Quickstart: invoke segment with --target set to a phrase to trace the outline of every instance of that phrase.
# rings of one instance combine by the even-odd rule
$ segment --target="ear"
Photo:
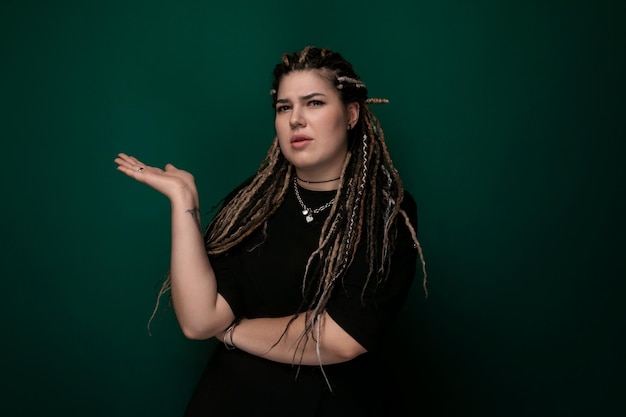
[[[360,110],[360,106],[358,102],[352,102],[347,105],[348,123],[349,125],[354,126],[355,126],[359,118]]]

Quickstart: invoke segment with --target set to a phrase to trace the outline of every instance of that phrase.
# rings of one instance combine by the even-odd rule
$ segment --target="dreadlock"
[[[397,231],[396,220],[399,215],[410,232],[422,266],[423,287],[427,296],[425,260],[414,227],[401,206],[404,194],[401,179],[391,160],[379,122],[367,104],[387,103],[385,99],[368,98],[368,90],[350,64],[340,54],[329,50],[308,46],[301,51],[283,55],[280,63],[274,67],[274,79],[271,91],[272,101],[276,105],[278,87],[283,77],[294,71],[316,70],[335,86],[344,104],[358,103],[361,110],[356,125],[348,131],[348,150],[335,200],[323,225],[317,248],[309,257],[302,283],[302,290],[306,304],[306,327],[297,344],[302,347],[311,337],[319,343],[320,322],[337,281],[341,283],[361,244],[365,245],[369,268],[367,278],[361,294],[363,298],[367,289],[375,289],[387,279]],[[281,153],[276,137],[266,156],[249,182],[238,190],[215,215],[205,232],[205,243],[208,256],[221,254],[241,243],[257,229],[265,229],[268,220],[282,203],[294,174],[294,168]],[[169,290],[169,276],[162,286],[159,296]],[[318,267],[311,268],[318,261],[322,264]]]

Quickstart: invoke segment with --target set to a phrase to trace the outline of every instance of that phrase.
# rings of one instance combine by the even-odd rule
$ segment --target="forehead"
[[[283,76],[279,84],[277,93],[278,97],[295,95],[296,96],[303,96],[314,92],[328,94],[338,94],[337,90],[331,82],[318,70],[304,70],[302,71],[293,71]]]

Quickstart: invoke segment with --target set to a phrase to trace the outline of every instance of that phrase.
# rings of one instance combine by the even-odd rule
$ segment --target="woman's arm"
[[[206,339],[225,329],[235,317],[227,302],[217,292],[217,286],[215,276],[206,252],[199,216],[199,207],[194,202],[193,196],[187,195],[171,200],[172,243],[171,250],[170,279],[172,302],[179,324],[185,336],[191,339]]]
[[[346,362],[368,351],[338,325],[328,314],[324,313],[319,324],[319,333],[314,329],[306,344],[299,339],[305,328],[305,314],[300,314],[289,326],[285,333],[285,329],[292,317],[246,319],[237,324],[231,332],[222,332],[215,337],[227,344],[232,344],[237,348],[257,356],[281,363],[309,365],[325,365]]]
[[[389,329],[396,319],[405,302],[415,275],[418,252],[414,247],[413,235],[404,223],[404,218],[400,217],[396,239],[396,246],[392,256],[389,275],[384,283],[363,293],[367,274],[367,264],[362,250],[345,277],[341,290],[333,293],[320,323],[320,336],[311,333],[307,345],[297,344],[305,326],[305,315],[301,314],[292,322],[284,337],[280,339],[287,324],[292,317],[274,318],[261,318],[245,320],[238,324],[232,332],[222,332],[216,337],[228,344],[232,343],[238,348],[252,354],[278,362],[311,365],[341,363],[352,359],[385,342]],[[417,207],[411,195],[406,192],[403,207],[413,225],[417,225]],[[318,356],[316,340],[320,340]]]
[[[171,203],[171,233],[172,237],[170,273],[172,299],[175,312],[181,328],[186,337],[194,339],[205,339],[213,336],[227,327],[234,319],[234,315],[227,302],[217,293],[216,280],[205,249],[199,213],[199,199],[193,175],[168,164],[163,169],[147,166],[135,158],[122,153],[115,159],[119,170],[130,177],[151,187],[165,195]]]

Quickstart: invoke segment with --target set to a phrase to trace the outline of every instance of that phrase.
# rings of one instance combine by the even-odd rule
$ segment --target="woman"
[[[383,131],[367,104],[385,100],[367,99],[367,89],[350,64],[339,53],[309,46],[301,51],[284,55],[274,70],[273,97],[276,137],[257,173],[228,196],[204,233],[201,229],[199,199],[192,175],[169,164],[164,169],[148,166],[132,156],[121,154],[115,159],[118,170],[166,195],[171,202],[172,240],[170,273],[160,294],[170,291],[175,313],[185,336],[192,339],[218,338],[222,343],[214,352],[186,410],[186,416],[376,416],[388,413],[393,403],[377,354],[381,345],[395,343],[386,334],[403,306],[420,258],[425,283],[424,263],[416,233],[417,215],[415,202],[404,189],[384,143]]]

